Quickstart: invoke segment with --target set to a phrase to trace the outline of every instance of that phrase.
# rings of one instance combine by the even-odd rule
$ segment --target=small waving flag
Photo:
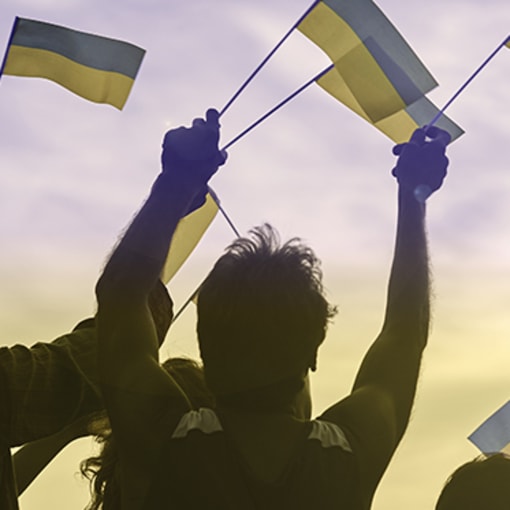
[[[121,110],[127,99],[145,53],[145,50],[127,42],[78,31],[61,26],[17,17],[14,24],[0,74],[17,76],[46,78],[57,83],[83,98],[99,103],[107,103]]]
[[[369,118],[374,122],[391,114],[418,100],[421,96],[436,87],[438,84],[407,43],[382,12],[371,0],[321,0],[310,12],[298,26],[299,30],[322,49],[329,56],[348,87]]]
[[[398,143],[408,140],[415,128],[427,124],[438,110],[424,95],[437,86],[436,81],[400,34],[377,6],[370,0],[321,0],[315,5],[298,25],[299,30],[322,49],[336,66],[317,81],[322,88]],[[442,119],[442,127],[448,129],[453,140],[464,132],[449,119]]]
[[[360,116],[369,122],[396,143],[402,143],[407,142],[415,129],[425,126],[438,114],[439,110],[426,96],[422,95],[418,100],[387,116],[375,121],[370,118],[356,100],[352,92],[347,86],[335,67],[323,76],[317,80],[317,84]],[[464,132],[460,127],[445,115],[442,115],[436,123],[437,126],[448,131],[452,138],[452,141],[461,136]]]
[[[500,452],[510,454],[510,400],[494,413],[477,428],[468,438],[472,443],[480,449],[482,453],[488,454]]]
[[[219,209],[219,200],[211,189],[206,196],[206,202],[198,209],[181,219],[173,236],[166,262],[161,275],[161,281],[166,284],[170,281],[184,263],[195,248],[213,220]]]

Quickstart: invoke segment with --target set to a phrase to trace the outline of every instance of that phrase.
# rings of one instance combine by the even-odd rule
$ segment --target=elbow
[[[393,318],[385,321],[382,331],[385,337],[394,339],[399,344],[401,349],[405,346],[409,349],[413,349],[419,355],[426,347],[428,341],[429,331],[429,321],[428,314],[425,316],[421,314],[417,316],[401,316],[397,318]]]
[[[109,271],[105,271],[98,280],[95,287],[95,294],[99,311],[105,309],[109,310],[123,308],[123,309],[130,308],[145,302],[147,297],[141,288],[136,284],[136,280],[128,276],[116,275]]]
[[[118,283],[114,281],[108,273],[103,273],[98,280],[95,287],[95,294],[98,305],[101,308],[117,301],[117,296],[122,295]]]

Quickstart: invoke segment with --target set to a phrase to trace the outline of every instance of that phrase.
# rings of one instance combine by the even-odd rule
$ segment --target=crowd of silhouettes
[[[159,362],[159,350],[172,320],[172,302],[159,280],[178,221],[204,204],[210,179],[226,161],[226,154],[218,149],[220,130],[218,111],[208,110],[204,119],[195,119],[190,127],[170,130],[163,140],[162,167],[148,197],[111,254],[96,285],[97,314],[54,342],[0,348],[0,509],[17,510],[17,497],[68,442],[85,435],[95,436],[100,446],[99,453],[81,462],[81,472],[90,482],[92,496],[88,510],[199,508],[230,510],[332,509],[369,510],[382,477],[404,435],[413,406],[422,357],[428,339],[430,315],[429,262],[425,224],[425,202],[415,191],[424,185],[432,193],[441,187],[449,164],[445,152],[451,137],[440,128],[417,129],[409,141],[393,149],[398,158],[392,172],[398,188],[396,238],[387,292],[386,308],[381,330],[362,359],[351,390],[313,418],[309,373],[318,370],[318,353],[336,309],[325,296],[319,257],[299,237],[282,242],[276,229],[269,224],[259,225],[225,249],[198,291],[196,329],[201,362],[180,358]],[[509,504],[510,460],[504,454],[494,454],[461,466],[447,482],[437,502],[436,510],[507,509]],[[11,447],[25,445],[12,458]]]

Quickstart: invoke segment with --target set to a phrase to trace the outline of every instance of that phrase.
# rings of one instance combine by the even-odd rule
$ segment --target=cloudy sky
[[[0,345],[49,340],[69,330],[79,320],[94,313],[94,284],[110,248],[143,200],[159,170],[159,148],[165,129],[187,123],[211,106],[221,108],[267,52],[310,4],[309,0],[2,0],[0,7],[0,48],[5,48],[15,15],[28,17],[130,41],[148,50],[125,110],[90,103],[45,80],[4,77],[0,82],[0,242]],[[508,366],[510,359],[510,187],[509,100],[510,50],[504,49],[449,110],[449,114],[467,133],[449,148],[450,169],[443,189],[429,200],[428,225],[434,284],[433,326],[413,418],[406,436],[377,493],[374,510],[431,509],[444,480],[455,467],[478,453],[465,437],[510,397]],[[312,380],[316,414],[349,392],[359,362],[381,326],[395,228],[396,188],[390,173],[393,163],[392,142],[314,85],[231,149],[228,165],[213,179],[213,186],[241,232],[265,221],[273,223],[284,237],[298,235],[308,241],[322,259],[328,296],[341,309],[321,353],[318,372]],[[407,0],[381,0],[377,2],[441,84],[429,96],[440,108],[465,79],[510,32],[510,5],[507,0]],[[328,64],[326,56],[296,32],[222,119],[225,142]],[[88,499],[88,485],[77,477],[78,462],[94,450],[87,438],[67,448],[20,499],[23,510],[83,508]],[[193,255],[169,287],[178,307],[187,297],[234,235],[219,216]],[[189,308],[164,344],[164,355],[181,354],[196,356],[193,308]]]

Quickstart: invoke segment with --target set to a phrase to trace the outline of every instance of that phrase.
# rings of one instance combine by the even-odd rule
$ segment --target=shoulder
[[[172,439],[181,439],[186,437],[191,431],[196,430],[206,434],[211,434],[217,432],[222,432],[223,428],[217,415],[211,408],[201,408],[197,410],[191,410],[182,415],[172,435]]]
[[[311,428],[308,436],[308,440],[317,440],[322,448],[330,448],[337,447],[347,452],[352,453],[352,448],[347,436],[341,427],[340,427],[334,423],[320,419],[316,419],[311,422]]]
[[[98,410],[102,407],[101,397],[97,382],[97,356],[95,330],[90,324],[86,327],[82,327],[58,338],[51,343],[39,342],[29,347],[21,344],[0,348],[0,400],[2,404],[0,423],[2,427],[8,428],[9,440],[12,446],[54,433],[73,419]]]

